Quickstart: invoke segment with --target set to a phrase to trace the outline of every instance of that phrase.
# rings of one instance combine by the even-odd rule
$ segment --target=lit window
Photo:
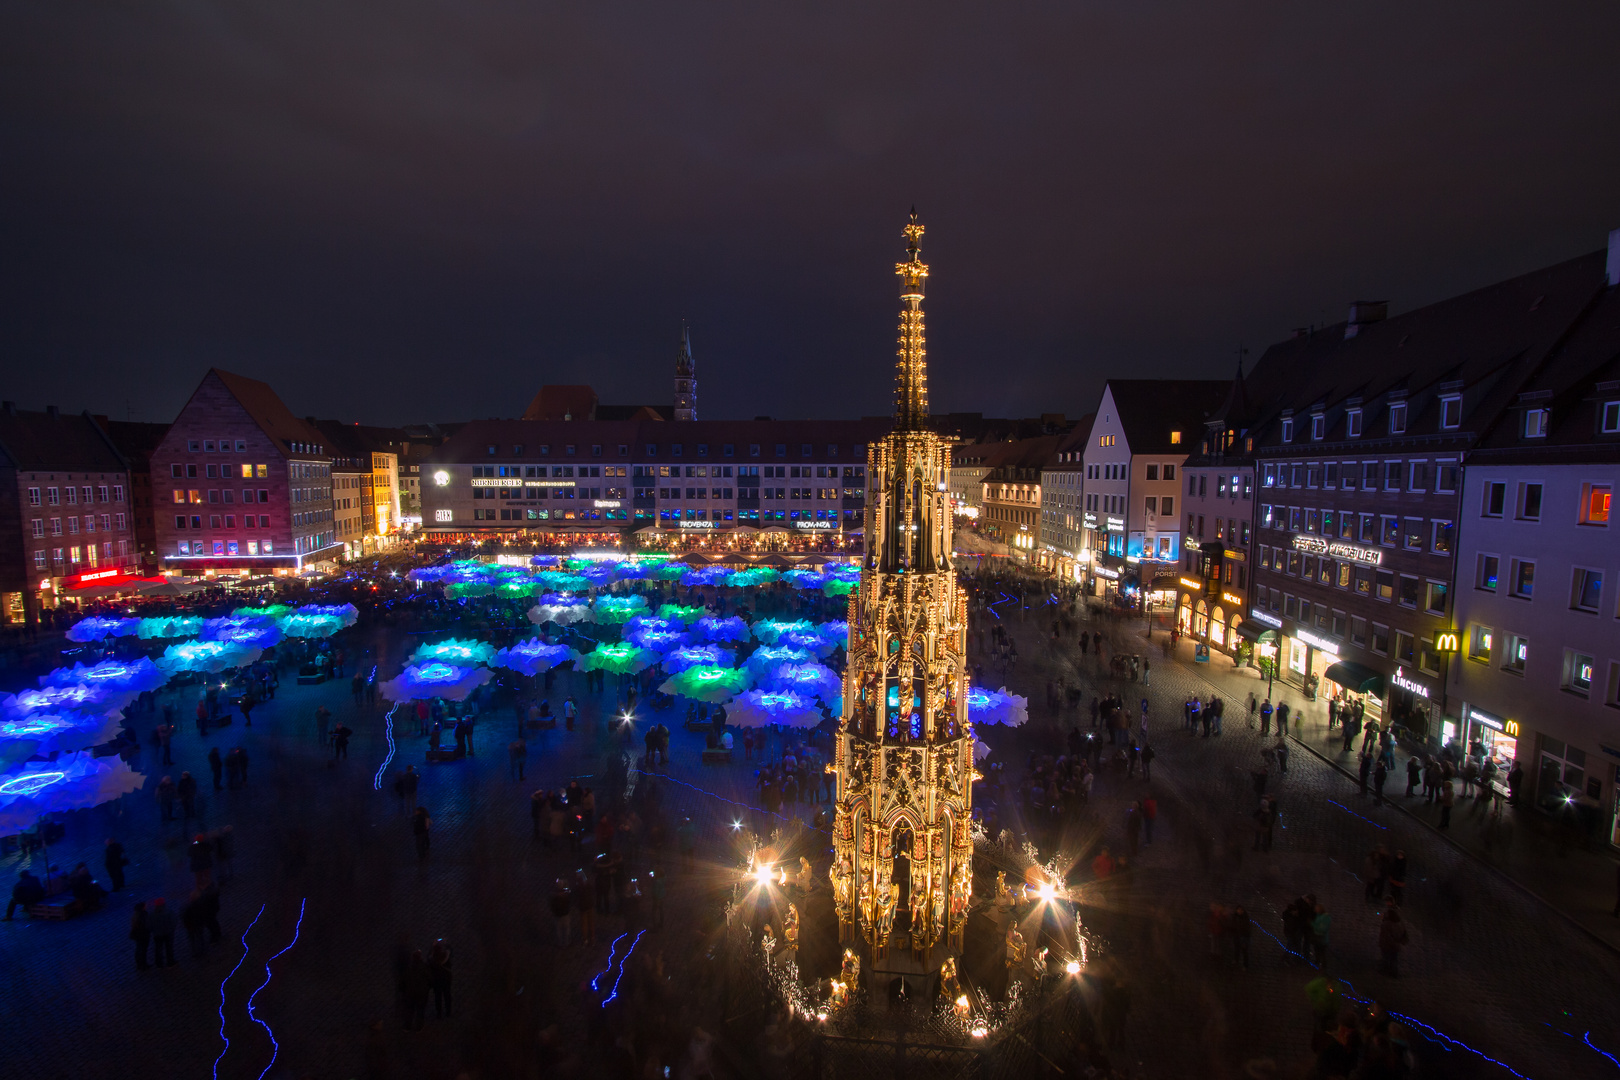
[[[1546,436],[1550,417],[1550,410],[1542,408],[1526,410],[1524,418],[1523,434],[1525,438],[1541,438]]]
[[[1582,524],[1607,525],[1609,520],[1612,491],[1611,485],[1583,484],[1581,508],[1579,519]]]

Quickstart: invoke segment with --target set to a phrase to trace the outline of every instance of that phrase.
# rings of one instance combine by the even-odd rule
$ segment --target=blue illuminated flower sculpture
[[[260,606],[246,606],[235,608],[230,615],[235,618],[260,618],[276,620],[293,613],[296,609],[293,605],[277,603]]]
[[[684,564],[673,562],[666,562],[650,568],[647,573],[648,579],[653,580],[665,581],[680,580],[688,570]]]
[[[617,565],[609,563],[593,562],[574,571],[592,585],[600,587],[608,585],[617,579]]]
[[[140,620],[132,618],[106,618],[93,616],[82,619],[69,628],[66,635],[69,640],[84,643],[103,640],[109,637],[119,637],[134,636],[138,633]]]
[[[583,592],[588,590],[591,584],[586,578],[578,574],[558,571],[542,571],[537,576],[544,587],[549,590],[557,592]]]
[[[187,638],[196,636],[200,632],[204,619],[199,616],[164,616],[141,618],[136,635],[143,640],[157,640]]]
[[[492,645],[475,639],[464,639],[450,638],[440,642],[420,644],[407,663],[417,665],[438,661],[459,666],[468,666],[490,663],[496,651]]]
[[[492,672],[486,667],[464,667],[437,661],[419,665],[408,665],[399,676],[380,685],[379,690],[386,699],[396,701],[443,699],[453,701],[462,701],[477,688],[492,679]]]
[[[567,645],[549,644],[539,637],[518,642],[509,648],[499,650],[490,661],[491,666],[506,668],[524,675],[533,676],[570,660],[577,660],[580,655]]]
[[[829,620],[819,624],[815,631],[831,644],[847,648],[849,641],[849,627],[847,622],[842,620]]]
[[[660,655],[648,649],[641,648],[630,642],[603,644],[593,651],[583,654],[579,666],[582,671],[598,670],[619,674],[637,674],[658,661]]]
[[[644,629],[627,636],[626,640],[639,647],[661,654],[666,654],[687,645],[690,640],[689,635],[679,631],[648,630]]]
[[[74,752],[107,743],[118,736],[123,725],[118,711],[97,712],[57,711],[52,712],[23,710],[17,707],[15,698],[0,699],[0,770],[8,770],[36,755],[45,755],[54,751]]]
[[[827,666],[817,663],[781,664],[770,669],[764,678],[759,681],[762,688],[794,691],[803,695],[814,696],[831,706],[841,702],[843,686],[840,677]]]
[[[753,681],[746,670],[731,667],[707,666],[688,667],[665,680],[658,689],[663,693],[688,698],[694,700],[714,704],[724,703],[749,688]]]
[[[691,626],[695,640],[707,642],[746,642],[749,638],[749,629],[747,623],[739,617],[718,618],[706,615]]]
[[[846,596],[858,590],[860,583],[831,578],[826,581],[822,588],[824,595],[830,598],[837,596]]]
[[[719,565],[688,568],[679,580],[682,585],[689,588],[705,586],[723,585],[732,572],[728,568]]]
[[[753,673],[757,681],[767,677],[770,671],[783,664],[803,664],[813,662],[814,656],[809,651],[785,646],[764,646],[755,650],[747,659],[746,665]]]
[[[325,638],[348,626],[354,625],[358,617],[358,611],[353,604],[331,605],[302,605],[292,614],[284,617],[280,622],[281,630],[286,637],[307,638]]]
[[[541,596],[539,602],[527,612],[529,620],[538,627],[548,622],[565,625],[589,620],[591,615],[589,603],[584,597],[563,593],[546,593]]]
[[[214,674],[255,663],[262,654],[262,649],[225,641],[194,641],[179,643],[169,646],[157,662],[157,667],[169,677],[183,672],[202,672]]]
[[[775,641],[778,646],[801,649],[824,659],[833,652],[835,645],[814,628],[806,630],[795,628],[782,630]]]
[[[823,573],[804,568],[795,568],[784,573],[781,577],[796,589],[805,590],[821,590],[827,579]]]
[[[790,691],[768,690],[753,690],[739,695],[727,706],[726,722],[741,727],[763,727],[778,725],[799,728],[814,727],[822,722],[823,715],[814,698]]]
[[[58,668],[39,678],[41,688],[81,686],[95,688],[102,696],[106,708],[120,708],[132,701],[143,692],[157,690],[165,684],[166,677],[152,661],[143,657],[135,660],[104,660],[92,665],[75,664],[72,668]]]
[[[205,621],[199,634],[199,641],[227,641],[253,648],[268,648],[281,641],[281,632],[276,622],[267,617],[254,616],[246,617],[231,616],[225,618],[209,619]]]
[[[647,611],[647,602],[644,596],[632,594],[620,596],[600,596],[594,603],[593,608],[594,620],[600,625],[621,625],[633,618]]]
[[[29,829],[46,813],[93,807],[140,789],[145,779],[117,756],[96,757],[88,752],[58,757],[56,761],[31,763],[14,772],[0,775],[0,834],[10,835]]]
[[[1012,727],[1020,726],[1028,720],[1027,698],[1008,693],[1005,687],[996,692],[979,687],[970,687],[967,692],[968,720],[974,724],[996,724]]]
[[[813,625],[807,620],[790,621],[770,619],[762,619],[755,622],[751,628],[752,635],[763,644],[774,645],[783,633],[789,631],[800,631],[806,633],[813,633]]]
[[[538,568],[548,568],[557,567],[562,561],[561,557],[556,555],[541,554],[532,556],[530,560],[531,565]]]
[[[663,666],[665,671],[672,675],[693,667],[729,667],[735,664],[735,652],[713,645],[688,645],[669,652],[663,657]]]

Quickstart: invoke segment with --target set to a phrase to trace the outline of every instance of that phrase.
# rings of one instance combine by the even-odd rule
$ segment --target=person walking
[[[223,761],[217,746],[209,748],[207,759],[212,775],[213,789],[218,791],[223,789],[222,781]]]
[[[581,942],[588,947],[594,944],[595,910],[595,897],[591,883],[584,870],[580,869],[576,874],[572,895],[574,909],[578,913],[581,937]]]
[[[333,761],[340,759],[346,760],[350,737],[354,732],[348,726],[340,721],[334,729],[332,738],[334,754]]]
[[[554,888],[549,898],[549,907],[554,919],[557,947],[562,948],[569,946],[571,936],[571,921],[572,899],[565,882],[560,877],[555,880]]]
[[[1330,941],[1330,935],[1332,920],[1324,905],[1318,903],[1310,923],[1311,945],[1318,965],[1325,967]]]
[[[156,793],[161,809],[161,820],[165,823],[174,820],[174,805],[176,797],[176,791],[175,784],[171,776],[164,775],[157,786]]]
[[[1407,776],[1407,783],[1404,797],[1410,798],[1421,782],[1423,773],[1422,766],[1418,757],[1414,755],[1408,759],[1406,768]]]
[[[1127,848],[1129,856],[1134,859],[1138,854],[1143,822],[1141,807],[1139,802],[1132,802],[1126,811],[1126,818]]]
[[[429,855],[431,820],[425,807],[418,806],[412,817],[412,831],[419,861],[424,861]]]
[[[568,732],[573,732],[575,729],[575,722],[578,712],[578,707],[571,695],[565,699],[563,706],[563,713],[565,721],[565,727]]]
[[[107,838],[104,850],[103,863],[111,883],[112,891],[121,891],[125,886],[124,868],[130,861],[126,856],[122,844],[112,838]]]
[[[182,806],[182,821],[188,821],[196,816],[196,802],[198,786],[196,781],[188,771],[183,771],[179,780],[176,784],[176,791]]]
[[[1398,907],[1404,902],[1404,893],[1406,882],[1408,861],[1404,850],[1398,849],[1389,864],[1388,878],[1389,898],[1390,902]]]
[[[1439,801],[1441,808],[1440,819],[1438,827],[1442,829],[1449,829],[1452,809],[1455,802],[1455,795],[1453,783],[1449,778],[1442,785]]]
[[[176,918],[167,905],[164,897],[155,899],[148,915],[147,923],[154,948],[154,962],[158,969],[175,965],[174,938],[176,927]]]
[[[1149,792],[1141,801],[1142,817],[1146,843],[1152,844],[1154,836],[1154,830],[1158,809],[1156,801]]]
[[[1364,797],[1368,794],[1369,780],[1373,764],[1373,758],[1367,751],[1363,750],[1359,758],[1358,768],[1359,792]]]
[[[453,1017],[452,976],[452,952],[444,938],[438,938],[428,955],[430,983],[436,1017]]]
[[[1144,745],[1140,755],[1142,771],[1142,779],[1146,782],[1151,781],[1151,766],[1156,755],[1151,745]],[[1151,834],[1148,839],[1151,841]]]
[[[191,958],[198,959],[205,955],[206,942],[200,890],[194,888],[181,912],[180,921],[187,933]]]
[[[1383,792],[1388,776],[1388,770],[1383,759],[1379,757],[1374,766],[1372,772],[1372,777],[1374,793],[1374,806],[1382,806],[1384,799]]]
[[[137,972],[149,969],[148,954],[151,936],[148,913],[144,901],[136,901],[133,908],[130,926],[129,939],[135,943],[135,964]]]
[[[1378,933],[1378,946],[1380,955],[1382,972],[1393,979],[1399,977],[1399,957],[1401,949],[1409,940],[1409,933],[1400,915],[1399,908],[1392,901],[1385,909]]]

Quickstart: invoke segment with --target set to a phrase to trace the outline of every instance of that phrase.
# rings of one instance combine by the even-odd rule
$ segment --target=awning
[[[1262,642],[1275,641],[1277,637],[1276,630],[1252,618],[1246,618],[1234,628],[1239,636],[1254,642]]]
[[[1385,676],[1363,665],[1353,661],[1339,661],[1328,667],[1324,673],[1325,678],[1338,684],[1351,692],[1380,694],[1384,692]]]

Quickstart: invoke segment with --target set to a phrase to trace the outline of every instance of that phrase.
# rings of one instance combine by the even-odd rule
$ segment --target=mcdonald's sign
[[[1433,640],[1433,650],[1437,653],[1455,653],[1459,651],[1459,634],[1454,630],[1436,631]]]

